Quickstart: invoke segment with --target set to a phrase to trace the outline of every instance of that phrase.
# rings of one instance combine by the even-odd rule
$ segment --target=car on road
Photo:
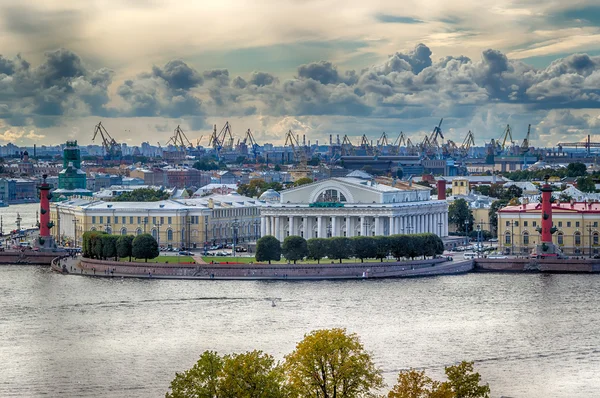
[[[488,242],[494,243],[498,242],[498,239],[497,238],[493,238],[488,240],[490,241]]]
[[[189,251],[181,251],[180,250],[179,255],[189,256],[193,256],[193,253]]]

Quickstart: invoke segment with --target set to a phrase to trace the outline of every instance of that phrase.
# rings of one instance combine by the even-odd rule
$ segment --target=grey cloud
[[[229,83],[229,71],[226,69],[213,69],[215,70],[211,70],[203,72],[203,75],[206,80],[213,80],[220,86],[227,86]]]
[[[186,63],[181,60],[174,60],[167,62],[163,69],[155,66],[152,69],[152,73],[156,76],[162,78],[167,83],[170,88],[177,90],[180,89],[185,91],[203,84],[203,77],[193,68],[189,67]]]
[[[273,75],[269,73],[263,72],[253,72],[248,82],[250,84],[258,86],[266,86],[271,85],[278,82],[278,78]]]
[[[340,78],[337,69],[331,62],[325,61],[319,61],[321,62],[312,63],[305,65],[301,65],[298,69],[298,77],[303,78],[309,78],[318,81],[323,84],[336,84],[340,82]]]
[[[244,89],[247,85],[248,83],[242,77],[238,76],[237,77],[233,79],[232,84],[231,84],[233,88],[242,89]]]

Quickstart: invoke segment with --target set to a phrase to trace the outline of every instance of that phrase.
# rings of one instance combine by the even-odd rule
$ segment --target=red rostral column
[[[38,186],[40,194],[40,234],[39,232],[40,237],[50,237],[50,230],[49,226],[50,218],[49,196],[51,187],[46,181],[47,175],[43,174],[43,183]]]
[[[548,180],[549,176],[545,176],[545,182],[541,189],[540,188],[542,199],[542,209],[541,232],[541,243],[552,243],[552,204],[551,200],[552,190],[551,186],[548,184]]]

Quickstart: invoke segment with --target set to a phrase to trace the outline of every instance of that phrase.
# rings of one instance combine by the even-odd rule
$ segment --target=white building
[[[398,182],[391,179],[364,179],[349,177],[327,179],[280,192],[280,203],[267,203],[261,210],[261,236],[272,235],[281,240],[290,235],[309,237],[368,236],[423,233],[428,232],[444,236],[448,236],[448,206],[446,201],[430,200],[430,189],[426,187]]]

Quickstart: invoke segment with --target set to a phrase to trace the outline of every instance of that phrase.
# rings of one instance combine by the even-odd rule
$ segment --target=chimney
[[[306,137],[304,133],[303,136],[303,146],[306,146]]]
[[[340,138],[338,133],[337,136],[337,145],[340,145]]]
[[[442,179],[441,179],[437,181],[438,199],[439,200],[446,200],[446,180]]]
[[[332,138],[332,134],[330,134],[329,137],[329,145],[332,146],[333,144]]]

